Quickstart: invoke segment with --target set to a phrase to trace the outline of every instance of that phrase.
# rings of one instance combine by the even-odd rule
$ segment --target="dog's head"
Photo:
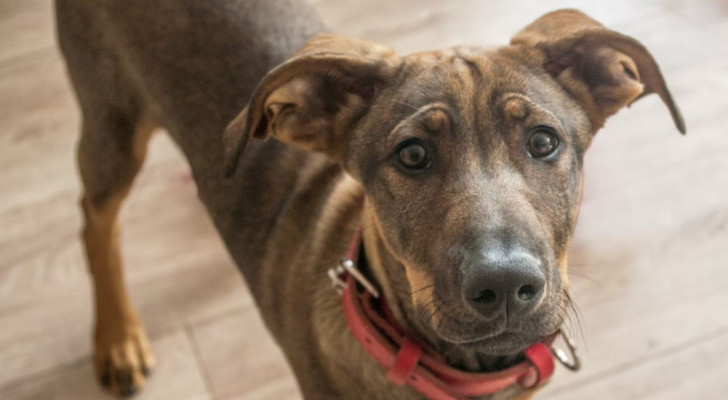
[[[365,188],[367,207],[364,232],[377,239],[391,261],[382,273],[388,281],[399,281],[407,290],[389,290],[404,317],[435,345],[468,348],[484,354],[502,355],[515,353],[557,331],[562,321],[566,298],[566,249],[575,224],[581,191],[582,158],[595,133],[609,116],[647,93],[657,93],[667,105],[680,132],[686,129],[655,62],[640,42],[607,29],[578,11],[564,10],[545,15],[514,37],[510,45],[498,49],[458,48],[399,57],[383,46],[330,34],[315,37],[289,61],[270,72],[261,83],[247,108],[231,123],[225,134],[230,170],[234,167],[248,137],[264,138],[270,135],[308,150],[326,152]]]

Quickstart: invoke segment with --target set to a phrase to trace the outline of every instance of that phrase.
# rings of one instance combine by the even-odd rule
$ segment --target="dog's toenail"
[[[124,386],[121,391],[121,395],[124,397],[129,397],[133,396],[138,392],[137,388],[136,388],[132,386]]]
[[[111,377],[110,373],[106,372],[105,372],[101,375],[100,379],[100,383],[102,386],[107,388],[110,387],[111,381]]]

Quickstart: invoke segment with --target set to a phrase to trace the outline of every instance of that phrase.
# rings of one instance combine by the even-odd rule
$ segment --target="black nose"
[[[509,318],[516,317],[532,311],[543,295],[545,280],[539,259],[526,251],[490,251],[485,253],[481,261],[476,265],[470,266],[464,274],[463,279],[464,295],[468,304],[486,316],[495,316],[502,312],[506,312]]]

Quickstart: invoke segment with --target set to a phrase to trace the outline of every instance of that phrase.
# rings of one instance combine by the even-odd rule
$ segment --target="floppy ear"
[[[686,129],[682,116],[668,89],[657,64],[645,47],[635,39],[607,29],[599,23],[577,10],[560,10],[544,15],[513,37],[511,41],[511,45],[532,47],[539,50],[543,56],[542,67],[551,74],[558,83],[577,99],[588,113],[595,131],[603,126],[606,119],[620,109],[647,94],[657,93],[668,108],[677,128],[681,133],[685,133]]]
[[[361,40],[329,34],[321,34],[312,39],[288,61],[269,72],[256,89],[248,105],[228,126],[223,134],[226,162],[225,168],[227,176],[234,173],[238,160],[249,137],[264,139],[271,135],[282,141],[290,143],[307,150],[326,152],[336,158],[337,151],[341,150],[343,138],[357,120],[364,114],[377,92],[392,72],[396,58],[389,48]]]

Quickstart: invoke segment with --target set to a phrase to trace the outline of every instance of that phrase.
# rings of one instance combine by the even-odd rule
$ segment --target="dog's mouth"
[[[474,372],[493,372],[506,369],[524,361],[526,357],[524,351],[536,343],[542,343],[550,347],[556,340],[561,331],[557,330],[550,334],[543,336],[535,336],[506,332],[490,338],[461,344],[443,351],[450,365],[465,371]]]
[[[461,343],[452,343],[460,346],[464,349],[480,353],[491,355],[507,355],[518,354],[533,344],[538,342],[542,342],[547,339],[550,335],[535,335],[507,332],[503,332],[496,335]]]
[[[450,365],[463,371],[476,372],[488,372],[502,370],[523,361],[523,352],[535,343],[546,342],[550,341],[559,327],[554,328],[547,333],[533,332],[516,332],[505,330],[488,331],[484,333],[470,332],[459,332],[455,335],[447,331],[443,332],[441,325],[438,331],[436,326],[429,329],[434,334],[434,338],[429,341],[437,351],[445,357]]]
[[[513,331],[500,328],[494,329],[477,329],[477,324],[457,329],[450,327],[445,329],[441,323],[439,326],[434,326],[434,332],[439,342],[448,347],[457,346],[465,350],[471,351],[494,356],[515,354],[521,352],[533,344],[539,342],[543,341],[559,328],[557,326],[553,327],[549,326],[535,331]]]
[[[489,320],[485,320],[476,315],[472,315],[463,309],[428,311],[429,307],[421,307],[415,306],[416,328],[435,348],[444,355],[453,366],[472,371],[480,371],[497,369],[511,362],[516,362],[524,350],[536,343],[548,341],[559,329],[565,316],[559,311],[563,307],[556,307],[550,312],[546,308],[516,321],[509,321],[505,315]]]

